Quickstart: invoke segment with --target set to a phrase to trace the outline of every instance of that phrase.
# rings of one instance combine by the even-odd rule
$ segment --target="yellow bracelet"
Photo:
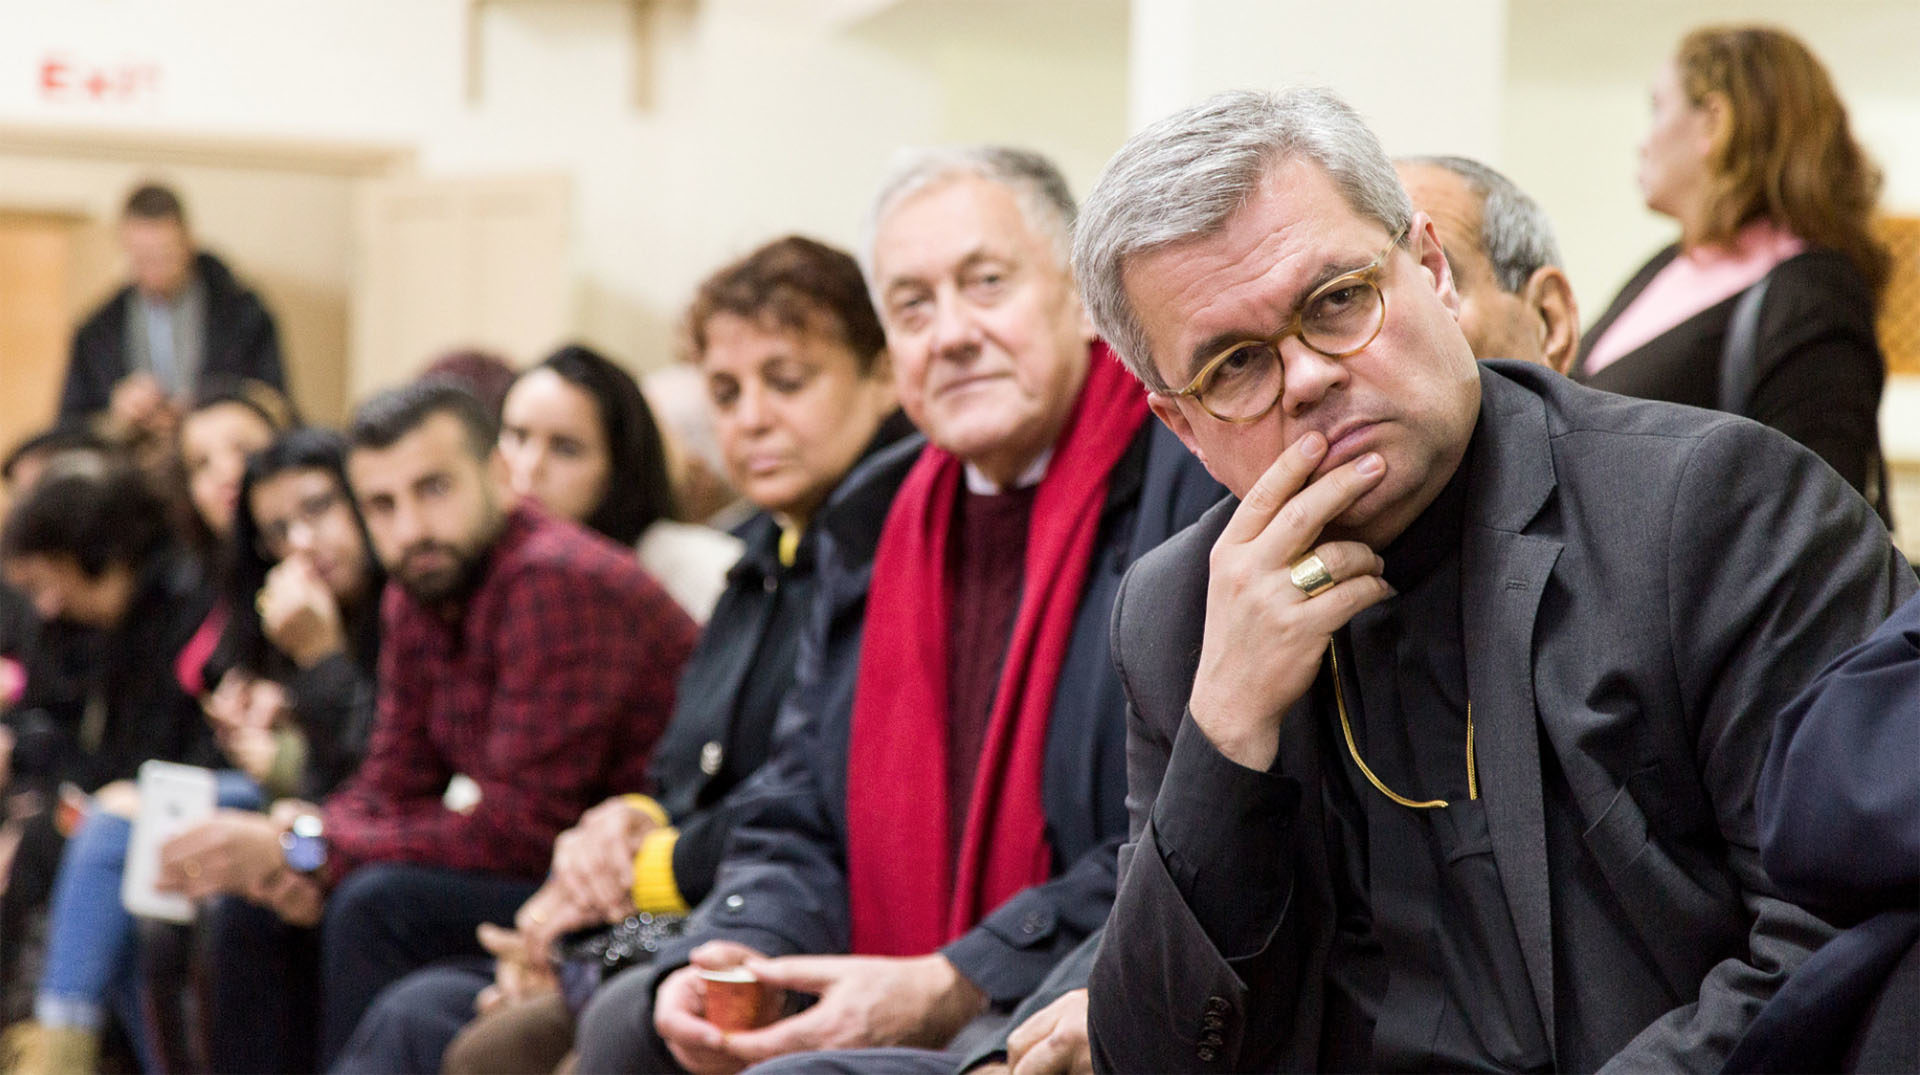
[[[671,819],[665,809],[654,799],[643,794],[631,793],[620,796],[622,800],[635,809],[649,816],[658,826],[667,826],[671,824]]]
[[[677,829],[668,827],[653,830],[644,837],[635,861],[631,894],[636,908],[647,913],[686,913],[690,909],[678,888],[673,868],[673,856],[679,834]]]

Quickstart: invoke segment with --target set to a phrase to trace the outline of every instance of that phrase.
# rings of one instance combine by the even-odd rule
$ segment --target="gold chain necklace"
[[[1328,650],[1332,663],[1338,712],[1347,747],[1354,762],[1369,782],[1386,797],[1401,806],[1417,809],[1445,808],[1450,804],[1444,800],[1413,801],[1392,791],[1374,774],[1358,753],[1344,699],[1336,647],[1330,640]],[[1470,698],[1467,705],[1466,742],[1466,765],[1470,800],[1477,800],[1477,780],[1474,749],[1474,730]]]

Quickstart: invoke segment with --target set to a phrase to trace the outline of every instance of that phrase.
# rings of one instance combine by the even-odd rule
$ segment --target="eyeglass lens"
[[[332,490],[307,497],[299,502],[292,518],[272,520],[261,528],[262,543],[270,550],[286,550],[295,524],[303,525],[311,531],[339,500],[339,494]]]
[[[1345,357],[1365,347],[1382,326],[1384,305],[1377,286],[1366,280],[1347,281],[1315,295],[1300,315],[1299,332],[1303,342],[1318,353],[1334,358]],[[1282,392],[1284,366],[1276,340],[1242,343],[1214,368],[1213,375],[1199,394],[1202,405],[1221,418],[1232,420],[1256,416],[1269,408]]]

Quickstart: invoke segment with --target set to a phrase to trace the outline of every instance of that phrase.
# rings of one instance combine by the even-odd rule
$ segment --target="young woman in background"
[[[539,502],[548,512],[579,522],[624,545],[636,546],[640,560],[696,622],[705,623],[725,583],[726,571],[740,555],[739,541],[709,528],[675,522],[674,500],[660,428],[634,377],[607,358],[582,346],[567,346],[518,375],[503,404],[499,446],[514,492]]]

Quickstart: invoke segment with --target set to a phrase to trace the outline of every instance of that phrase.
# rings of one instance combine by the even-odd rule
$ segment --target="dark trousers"
[[[26,821],[5,890],[0,897],[0,1026],[31,1018],[44,954],[45,914],[65,842],[53,824],[51,813],[44,812]]]
[[[214,930],[213,1054],[216,1071],[325,1070],[344,1049],[359,1022],[381,990],[415,970],[448,957],[483,955],[474,932],[480,923],[510,924],[517,909],[537,888],[536,882],[494,875],[385,862],[356,869],[329,896],[316,947],[309,930],[306,943],[318,956],[308,968],[282,958],[300,946],[289,943],[288,928],[268,912],[231,916],[227,928]],[[320,1000],[317,1051],[298,1063],[283,1051],[287,1045],[314,1040],[299,1022],[312,1018],[314,995]],[[249,965],[278,964],[279,980],[228,984],[223,981]],[[268,1067],[250,1067],[255,1058],[273,1057]],[[222,1000],[243,1001],[246,1007],[229,1009]]]
[[[443,1069],[443,1057],[452,1041],[475,1018],[474,1007],[478,994],[495,979],[492,958],[470,956],[444,961],[411,973],[383,990],[362,1018],[343,1051],[335,1057],[329,1071],[334,1075],[434,1075]]]
[[[1848,1049],[1845,1070],[1859,1072],[1920,1071],[1920,942],[1916,942],[1900,959],[1867,1009]]]
[[[1800,965],[1759,1012],[1723,1068],[1730,1073],[1831,1071],[1862,1072],[1920,1071],[1920,910],[1885,911],[1838,934]]]
[[[254,1075],[315,1070],[318,1036],[318,931],[285,924],[274,912],[232,896],[211,903],[203,913],[203,925],[206,1041],[211,1070],[232,1075]]]
[[[683,1070],[653,1027],[652,1008],[654,990],[662,976],[654,966],[644,965],[625,970],[602,984],[581,1014],[576,1031],[576,1070],[601,1075],[640,1075]]]

